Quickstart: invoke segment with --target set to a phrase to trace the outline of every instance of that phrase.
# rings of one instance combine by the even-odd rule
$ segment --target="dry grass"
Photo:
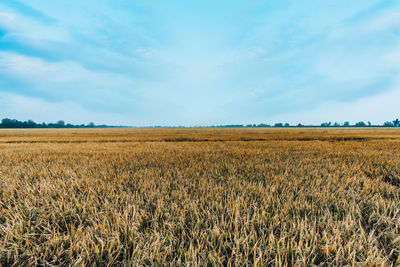
[[[254,266],[277,265],[338,265],[387,266],[400,264],[400,132],[395,130],[373,129],[363,130],[351,129],[155,129],[84,129],[78,130],[0,130],[0,264],[5,265],[177,265],[250,265]]]

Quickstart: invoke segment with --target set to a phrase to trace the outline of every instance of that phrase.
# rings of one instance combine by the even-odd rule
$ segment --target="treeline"
[[[276,123],[272,125],[263,123],[259,124],[233,124],[223,125],[201,126],[193,126],[196,127],[213,127],[217,128],[222,127],[230,128],[239,127],[237,128],[244,127],[308,127],[400,127],[400,120],[398,119],[392,121],[388,121],[380,125],[374,125],[370,122],[364,123],[366,122],[361,121],[354,124],[351,124],[347,121],[343,123],[333,122],[325,122],[318,125],[302,125],[304,124],[291,125],[288,123]],[[100,125],[96,125],[92,122],[87,124],[75,124],[65,123],[62,119],[55,123],[37,123],[32,120],[25,121],[21,121],[14,119],[5,118],[1,120],[0,128],[113,128],[117,127],[121,128],[130,126],[118,126]],[[179,127],[183,128],[186,126],[148,126],[144,128],[172,128]]]
[[[96,125],[92,122],[88,124],[84,124],[76,125],[68,123],[66,123],[62,120],[59,121],[55,123],[37,123],[32,120],[25,121],[21,121],[14,119],[13,119],[6,118],[1,120],[0,128],[96,128],[111,127],[113,126],[101,125]]]
[[[213,127],[400,127],[400,120],[398,119],[397,119],[393,121],[388,121],[384,123],[381,125],[374,125],[370,122],[364,123],[366,122],[361,121],[354,124],[349,124],[351,123],[347,121],[343,123],[334,122],[334,123],[330,122],[326,122],[322,123],[319,125],[302,125],[304,124],[291,125],[288,123],[276,123],[272,125],[266,124],[249,124],[245,125],[241,124],[235,125],[226,125],[210,126]]]

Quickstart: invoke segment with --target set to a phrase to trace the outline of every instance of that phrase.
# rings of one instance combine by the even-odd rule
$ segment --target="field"
[[[0,262],[3,266],[14,265],[86,265],[215,266],[253,266],[334,265],[388,266],[400,264],[400,132],[395,129],[372,128],[326,129],[322,128],[288,129],[281,128],[217,129],[110,129],[0,130]]]

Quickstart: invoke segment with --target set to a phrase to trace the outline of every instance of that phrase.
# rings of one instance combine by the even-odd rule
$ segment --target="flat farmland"
[[[95,265],[136,266],[276,266],[333,265],[390,266],[400,264],[400,131],[394,128],[178,128],[113,129],[64,129],[0,130],[0,263],[4,266],[12,265],[79,266]]]

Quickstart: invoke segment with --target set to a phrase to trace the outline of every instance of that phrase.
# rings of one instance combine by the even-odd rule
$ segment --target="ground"
[[[190,129],[66,129],[0,130],[0,262],[4,265],[31,265],[35,264],[68,265],[224,265],[306,265],[310,264],[383,266],[400,264],[400,133],[397,129],[371,128],[299,128],[295,129],[283,128],[194,128]]]

